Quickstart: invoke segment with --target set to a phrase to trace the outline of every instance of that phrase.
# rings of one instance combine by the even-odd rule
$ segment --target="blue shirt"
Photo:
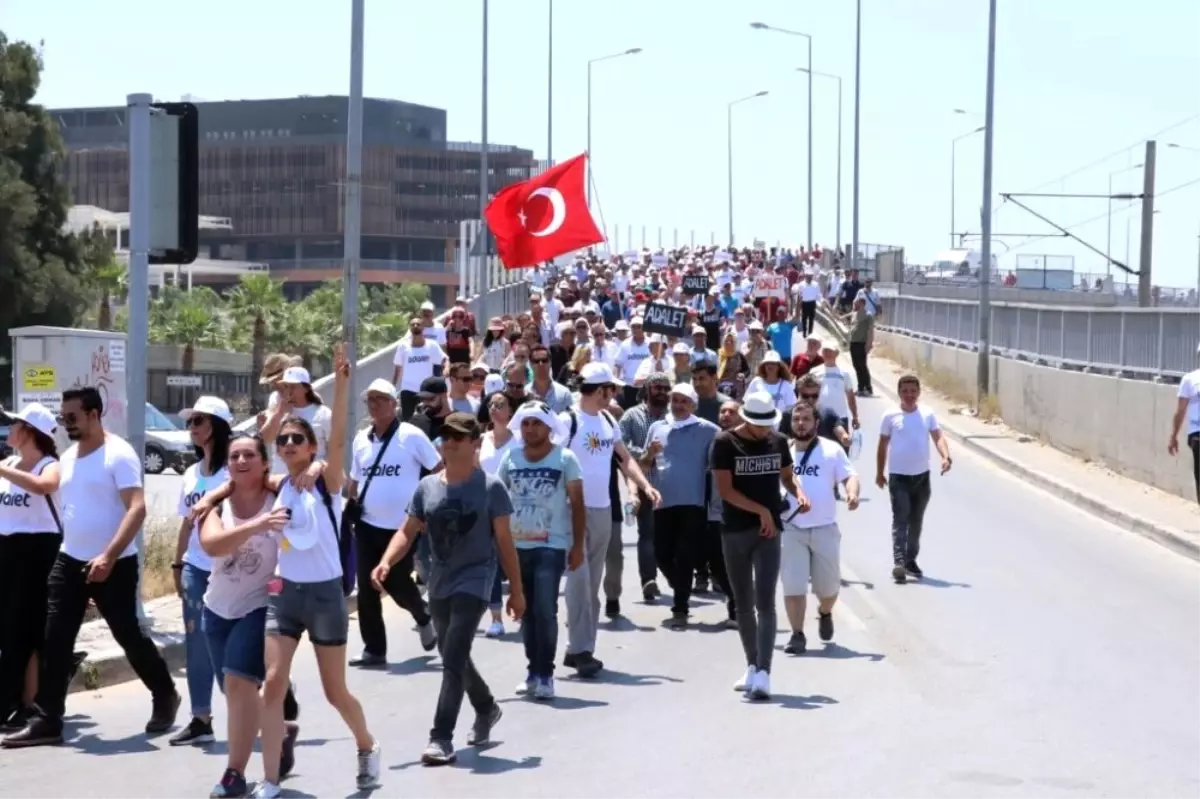
[[[730,295],[720,294],[717,299],[719,305],[725,312],[727,317],[732,317],[739,305],[737,297],[731,294]]]
[[[567,483],[583,480],[579,462],[574,453],[555,445],[548,454],[539,461],[531,462],[525,458],[524,447],[518,446],[508,450],[503,457],[497,471],[497,477],[508,488],[513,508],[511,519],[512,538],[518,549],[545,547],[567,550],[573,539],[572,519],[567,496]]]
[[[771,343],[771,348],[779,353],[785,364],[790,363],[792,347],[792,334],[796,326],[794,322],[789,321],[777,322],[770,323],[766,332]]]

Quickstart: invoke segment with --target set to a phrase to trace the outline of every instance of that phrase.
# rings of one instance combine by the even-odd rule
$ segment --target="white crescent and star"
[[[552,217],[548,224],[540,231],[529,231],[530,235],[537,237],[545,237],[558,231],[565,222],[567,213],[565,200],[557,188],[541,187],[532,191],[526,201],[538,196],[546,197],[552,206]],[[527,228],[527,216],[523,206],[518,215],[522,226]]]

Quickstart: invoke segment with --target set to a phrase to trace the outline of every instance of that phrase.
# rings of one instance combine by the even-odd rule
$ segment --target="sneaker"
[[[580,652],[574,656],[574,660],[569,667],[575,669],[575,673],[586,679],[594,677],[604,669],[604,661],[598,659],[590,652]]]
[[[532,674],[527,674],[525,680],[516,687],[515,692],[518,696],[532,695],[535,693],[538,681]]]
[[[0,728],[9,731],[18,731],[24,728],[34,716],[35,712],[33,708],[22,706],[12,711],[0,726]]]
[[[693,593],[700,594],[707,594],[709,591],[709,579],[698,576],[695,579],[693,589]]]
[[[278,799],[281,795],[281,789],[278,784],[263,780],[257,784],[256,788],[252,796],[256,799]]]
[[[915,560],[911,560],[905,563],[905,570],[907,574],[919,580],[923,577],[923,572],[918,565]]]
[[[163,697],[155,697],[153,701],[152,714],[145,727],[145,732],[152,735],[164,733],[174,725],[182,700],[178,692],[173,690],[171,695]]]
[[[649,581],[643,585],[642,593],[645,601],[648,602],[652,602],[662,594],[655,581]]]
[[[491,742],[490,734],[492,730],[502,717],[502,709],[498,704],[493,703],[491,710],[484,714],[477,714],[471,731],[467,737],[467,744],[471,746],[482,746]]]
[[[503,621],[499,619],[496,619],[491,622],[485,633],[486,638],[498,638],[503,636],[505,632]]]
[[[356,787],[360,790],[369,790],[380,786],[381,764],[381,745],[375,740],[370,750],[361,750],[357,752]]]
[[[0,746],[7,748],[22,748],[38,746],[63,744],[63,732],[61,722],[53,722],[41,716],[34,716],[23,729],[7,736],[0,741]]]
[[[418,628],[420,642],[425,652],[433,651],[437,644],[437,637],[436,632],[431,622],[428,622]]]
[[[730,615],[726,620],[724,624],[727,629],[735,630],[738,629],[738,623],[737,619],[735,615]]]
[[[670,628],[674,630],[682,630],[686,629],[688,622],[688,613],[685,611],[674,611],[668,623]]]
[[[452,743],[448,741],[430,741],[428,745],[421,755],[421,761],[424,765],[431,766],[439,766],[451,764],[456,761],[456,755]]]
[[[533,693],[535,699],[540,700],[549,700],[554,699],[555,695],[554,680],[553,676],[539,679]]]
[[[564,655],[563,666],[566,668],[577,668],[579,660],[579,653],[567,653]]]
[[[388,664],[386,656],[382,655],[374,654],[364,650],[360,656],[349,660],[348,665],[352,667],[367,669],[379,669],[386,668]]]
[[[295,761],[295,745],[299,732],[299,725],[294,722],[285,722],[285,734],[282,745],[279,769],[280,780],[286,779],[294,771]]]
[[[285,696],[283,712],[285,721],[297,721],[299,716],[300,708],[298,702],[298,686],[293,680],[289,685],[289,690]]]
[[[764,700],[770,698],[770,687],[769,672],[762,670],[756,670],[750,689],[748,693],[750,700]]]
[[[893,566],[892,575],[896,584],[905,584],[907,579],[906,574],[906,567],[904,564],[898,563]]]
[[[801,631],[799,632],[793,632],[783,650],[786,654],[797,655],[805,654],[806,648],[806,635]]]
[[[831,641],[834,635],[834,627],[832,613],[819,613],[819,619],[818,630],[821,641],[826,642]]]
[[[169,739],[168,743],[172,746],[203,744],[212,743],[215,739],[211,719],[207,721],[193,717],[189,724]]]
[[[753,666],[749,666],[742,677],[733,685],[733,690],[740,692],[749,691],[753,684],[757,669]]]
[[[237,769],[227,768],[224,773],[222,778],[210,793],[210,799],[228,799],[232,797],[246,797],[248,793],[248,786],[245,777]]]
[[[609,618],[615,618],[620,616],[620,603],[618,599],[607,599],[605,605],[605,615]]]

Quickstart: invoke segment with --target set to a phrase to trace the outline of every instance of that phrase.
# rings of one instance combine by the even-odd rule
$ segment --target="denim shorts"
[[[206,638],[210,657],[218,684],[224,692],[224,676],[234,676],[261,685],[265,678],[264,633],[267,609],[259,608],[238,619],[226,619],[205,607],[202,612],[202,628]]]
[[[284,579],[279,594],[269,596],[266,617],[266,634],[286,636],[298,640],[307,632],[312,643],[321,646],[343,646],[347,644],[349,625],[349,611],[340,576],[332,580],[315,583],[297,583]]]

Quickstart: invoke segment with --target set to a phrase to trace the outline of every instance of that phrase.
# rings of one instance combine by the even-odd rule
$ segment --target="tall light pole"
[[[861,0],[856,0],[855,74],[854,126],[853,143],[852,234],[851,267],[857,270],[859,246],[860,142],[861,80]]]
[[[1105,256],[1106,254],[1106,275],[1111,275],[1112,220],[1113,206],[1111,195],[1113,194],[1113,180],[1114,176],[1129,171],[1142,168],[1144,164],[1139,162],[1138,164],[1119,169],[1110,173],[1108,177],[1108,190],[1109,198],[1107,202],[1107,223]],[[1128,259],[1125,264],[1128,265]]]
[[[836,80],[838,87],[837,118],[837,163],[836,186],[836,247],[841,248],[842,179],[842,154],[843,146],[842,123],[843,114],[842,109],[843,94],[842,89],[842,78],[837,75],[816,71],[801,67],[797,71],[809,73],[810,77],[814,75]]]
[[[773,26],[760,22],[751,22],[750,27],[757,30],[767,30],[794,36],[803,37],[807,44],[807,67],[804,71],[808,73],[807,124],[807,224],[807,246],[811,251],[813,244],[813,96],[812,90],[813,78],[812,38],[810,34],[798,31]]]
[[[489,0],[482,0],[482,20],[481,117],[480,180],[479,214],[480,226],[478,235],[483,238],[479,259],[479,288],[480,318],[488,318],[488,293],[491,288],[489,233],[485,219],[485,211],[489,200],[490,186],[488,156],[488,88]]]
[[[548,0],[548,76],[547,89],[548,93],[547,100],[547,165],[553,165],[552,151],[553,133],[552,119],[553,97],[553,35],[554,31],[553,20],[553,8],[554,0]]]
[[[997,0],[989,0],[989,10],[983,166],[983,193],[981,209],[981,270],[979,312],[979,336],[977,382],[978,399],[982,401],[988,394],[990,385],[990,286],[992,278],[991,251],[993,156],[994,129],[995,52]]]
[[[983,131],[985,126],[981,126],[973,130],[958,136],[952,139],[951,170],[950,205],[950,244],[951,248],[955,248],[956,214],[956,146],[959,141],[963,140]]]
[[[621,52],[592,59],[587,62],[587,167],[586,184],[587,202],[590,209],[592,189],[592,65],[599,62],[630,55],[634,55],[642,52],[642,48],[636,47]]]
[[[727,145],[728,183],[728,222],[729,246],[733,245],[734,241],[733,216],[733,158],[732,135],[732,113],[734,106],[747,101],[767,95],[769,91],[764,90],[727,103]]]
[[[361,209],[363,118],[364,10],[365,0],[353,0],[351,8],[351,44],[350,89],[348,103],[346,151],[346,184],[344,214],[344,234],[342,334],[351,371],[351,396],[357,396],[354,386],[356,381],[359,277],[361,254]],[[357,429],[358,403],[352,403],[349,412],[349,429]]]
[[[1182,150],[1196,154],[1200,154],[1200,148],[1193,147],[1176,143],[1167,143],[1166,147],[1170,149],[1177,149]],[[1198,262],[1197,266],[1198,270],[1197,277],[1197,287],[1200,291],[1200,247],[1198,247]],[[1198,243],[1200,243],[1200,235],[1198,235]]]

